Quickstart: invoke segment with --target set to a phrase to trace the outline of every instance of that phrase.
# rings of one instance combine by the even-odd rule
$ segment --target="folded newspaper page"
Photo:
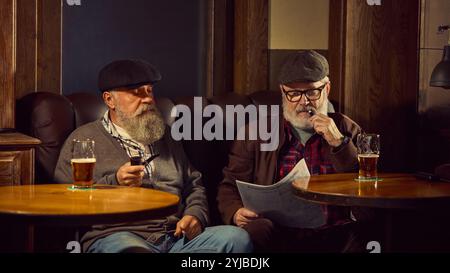
[[[316,228],[325,224],[325,217],[321,205],[306,201],[296,196],[291,184],[297,179],[310,176],[305,160],[304,159],[297,163],[293,170],[285,177],[276,183],[268,186],[249,183],[237,180],[236,183],[245,207],[283,226],[299,228]]]

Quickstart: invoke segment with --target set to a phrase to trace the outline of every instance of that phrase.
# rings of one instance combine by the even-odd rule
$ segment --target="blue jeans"
[[[131,249],[137,248],[147,250],[148,252],[161,253],[249,253],[253,251],[253,246],[247,232],[239,227],[222,225],[207,228],[199,235],[189,242],[185,237],[177,238],[171,235],[166,235],[165,239],[160,244],[153,244],[148,242],[142,238],[131,232],[118,232],[103,238],[99,239],[92,244],[87,251],[89,253],[119,253]]]

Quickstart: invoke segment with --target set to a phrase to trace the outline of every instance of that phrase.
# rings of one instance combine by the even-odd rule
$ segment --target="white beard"
[[[313,129],[313,124],[306,118],[300,118],[297,114],[301,112],[306,111],[312,110],[317,112],[328,116],[328,97],[325,98],[321,106],[317,109],[310,105],[305,107],[298,104],[295,111],[289,111],[287,105],[289,103],[286,98],[283,98],[283,115],[286,120],[295,128],[301,130],[309,130],[309,131]]]
[[[132,139],[136,141],[145,145],[151,144],[159,140],[164,136],[165,130],[165,124],[160,112],[154,105],[143,105],[131,116],[121,111],[119,107],[116,108],[117,115],[120,122],[122,128],[125,129]]]

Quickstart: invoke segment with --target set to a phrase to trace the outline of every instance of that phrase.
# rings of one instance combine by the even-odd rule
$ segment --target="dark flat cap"
[[[288,56],[284,64],[281,69],[279,77],[279,84],[286,84],[296,82],[315,82],[319,81],[323,79],[329,75],[329,65],[325,57],[313,50],[309,50],[305,51],[299,51]]]
[[[131,89],[148,84],[153,84],[161,80],[161,75],[157,68],[144,60],[118,60],[107,65],[100,71],[98,79],[98,84],[100,91],[104,92],[113,90],[119,88]]]

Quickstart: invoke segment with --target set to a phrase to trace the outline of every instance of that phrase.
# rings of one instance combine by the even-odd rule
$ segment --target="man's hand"
[[[259,215],[252,211],[248,209],[244,208],[240,208],[235,214],[233,218],[234,223],[239,227],[242,227],[255,220],[259,218]]]
[[[190,240],[191,240],[197,236],[202,232],[202,226],[199,220],[194,216],[189,215],[185,215],[177,224],[176,226],[176,230],[174,234],[176,237],[180,237],[183,233],[189,241]]]
[[[129,162],[120,167],[116,174],[117,180],[120,186],[129,186],[138,187],[142,185],[142,180],[144,175],[144,171],[145,167],[143,166],[131,166]]]
[[[327,141],[330,146],[334,147],[338,147],[342,144],[344,137],[337,127],[333,119],[323,114],[318,113],[309,119],[309,120],[313,125],[315,131],[322,136]]]

